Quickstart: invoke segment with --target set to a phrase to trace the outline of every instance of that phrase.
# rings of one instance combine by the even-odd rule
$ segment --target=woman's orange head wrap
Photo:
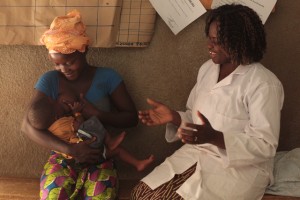
[[[85,35],[86,26],[82,23],[80,14],[77,10],[73,10],[65,16],[60,16],[55,18],[51,24],[50,29],[45,32],[40,39],[41,43],[45,45],[49,52],[56,52],[64,54],[69,54],[74,52],[77,50],[81,52],[85,52],[86,48],[89,43],[89,38]]]

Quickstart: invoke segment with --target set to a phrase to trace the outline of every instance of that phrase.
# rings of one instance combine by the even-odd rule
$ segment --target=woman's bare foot
[[[149,158],[148,158],[144,160],[139,161],[139,162],[136,167],[137,169],[137,171],[142,171],[149,165],[153,162],[155,158],[154,159],[154,155],[150,155]]]

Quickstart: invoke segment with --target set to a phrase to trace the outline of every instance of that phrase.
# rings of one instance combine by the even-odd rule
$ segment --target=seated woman
[[[250,8],[240,5],[224,5],[210,11],[206,20],[205,32],[208,39],[207,46],[211,59],[204,63],[199,70],[197,82],[191,92],[187,102],[187,111],[178,113],[162,103],[148,99],[148,103],[154,108],[138,112],[142,122],[148,125],[158,125],[167,124],[166,138],[169,142],[180,140],[185,144],[148,175],[134,188],[131,199],[142,200],[166,199],[207,200],[260,200],[264,194],[267,185],[272,184],[273,160],[278,145],[280,124],[280,117],[284,96],[282,84],[274,74],[259,63],[263,56],[266,46],[264,27],[258,15]]]
[[[41,41],[49,51],[49,58],[54,64],[54,70],[47,72],[41,76],[35,86],[35,93],[29,106],[29,110],[39,100],[49,98],[53,100],[57,100],[58,96],[65,91],[71,91],[79,98],[82,93],[85,100],[85,104],[82,111],[82,115],[87,119],[92,116],[96,116],[105,125],[123,128],[136,126],[138,121],[136,109],[134,103],[129,95],[124,82],[118,73],[109,68],[92,66],[87,62],[86,57],[89,40],[85,33],[85,26],[82,22],[80,13],[75,10],[64,16],[56,17],[52,23],[49,30],[43,34]],[[89,140],[75,144],[71,144],[61,140],[49,132],[47,127],[36,128],[29,122],[27,112],[22,123],[22,131],[33,141],[46,148],[53,150],[48,161],[45,165],[40,184],[40,195],[41,199],[77,199],[81,198],[92,199],[115,199],[117,195],[118,178],[116,169],[113,161],[109,159],[100,163],[98,158],[102,156],[102,150],[93,148],[88,145],[93,142]],[[73,157],[74,162],[71,162],[61,154],[56,152],[61,152]],[[115,107],[116,111],[111,112],[111,106]]]

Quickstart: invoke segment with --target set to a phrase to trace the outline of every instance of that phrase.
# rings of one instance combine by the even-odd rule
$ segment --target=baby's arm
[[[80,102],[75,102],[72,104],[68,104],[68,105],[72,111],[72,113],[75,119],[73,123],[73,127],[76,132],[79,128],[79,127],[84,121],[85,120],[82,114],[81,113],[81,112],[83,108],[83,104]]]
[[[113,150],[118,147],[121,142],[123,141],[126,134],[127,133],[123,131],[122,133],[115,137],[113,137],[109,134],[112,134],[107,132],[105,135],[105,139],[104,142],[105,144],[108,149]]]

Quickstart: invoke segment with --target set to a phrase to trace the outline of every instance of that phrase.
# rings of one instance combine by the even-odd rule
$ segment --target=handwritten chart
[[[39,40],[44,31],[48,29],[53,19],[57,16],[65,15],[71,10],[76,9],[81,12],[83,21],[87,27],[87,33],[91,40],[91,46],[108,48],[111,47],[144,47],[148,46],[152,38],[156,16],[156,12],[148,0],[90,0],[86,1],[78,0],[0,0],[0,44],[17,44],[40,45]]]

